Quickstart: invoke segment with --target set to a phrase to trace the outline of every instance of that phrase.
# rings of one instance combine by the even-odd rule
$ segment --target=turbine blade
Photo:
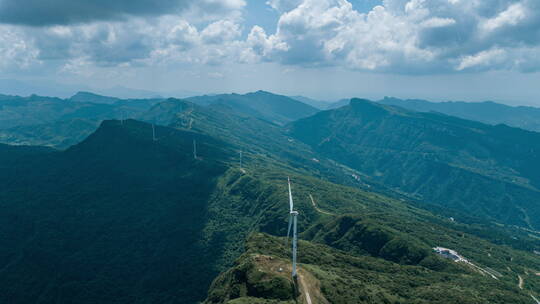
[[[289,196],[290,212],[293,212],[293,200],[291,187],[290,178],[288,178],[288,184]]]

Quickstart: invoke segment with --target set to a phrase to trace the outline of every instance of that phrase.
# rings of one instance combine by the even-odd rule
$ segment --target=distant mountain
[[[7,129],[0,129],[0,142],[15,145],[50,146],[60,149],[65,149],[80,142],[95,131],[99,125],[99,121],[95,120],[79,119],[69,119],[50,123],[34,125],[27,125],[19,126]]]
[[[198,105],[184,100],[168,99],[152,106],[139,117],[153,124],[132,120],[108,120],[82,142],[62,151],[39,147],[0,145],[0,248],[0,284],[10,289],[0,293],[1,303],[180,303],[303,303],[307,287],[314,303],[432,303],[434,298],[445,304],[509,303],[530,304],[530,294],[537,296],[540,279],[534,271],[540,268],[540,262],[531,251],[540,248],[539,233],[484,221],[447,209],[457,220],[416,207],[416,203],[393,191],[378,193],[375,186],[367,185],[368,176],[326,157],[326,152],[292,137],[288,129],[256,116],[251,116],[225,103]],[[301,240],[299,248],[300,294],[294,294],[290,272],[290,248],[284,244],[287,227],[287,177],[292,178]],[[459,251],[477,266],[455,263],[433,253],[433,246],[445,246]],[[383,107],[396,115],[418,115],[406,110]],[[337,117],[345,124],[358,121],[358,115]],[[522,291],[518,286],[518,275],[527,280]],[[326,111],[300,121],[307,121],[335,111]],[[358,141],[344,136],[344,140],[354,148]],[[328,130],[339,135],[343,129],[334,122],[335,128]],[[368,107],[357,112],[378,113]],[[239,151],[243,153],[242,169],[239,163]],[[323,132],[316,126],[313,135]],[[357,134],[353,125],[348,131]]]
[[[522,106],[516,107],[501,104],[489,101],[485,102],[438,102],[438,103],[415,99],[404,100],[390,97],[386,97],[377,103],[398,106],[415,111],[424,112],[437,112],[466,119],[478,121],[492,125],[503,124],[528,130],[540,132],[540,108]]]
[[[53,146],[59,148],[64,148],[81,140],[93,132],[101,121],[108,119],[118,119],[135,117],[143,113],[162,99],[121,99],[103,96],[86,92],[80,92],[68,99],[65,99],[32,95],[27,97],[0,95],[0,142],[11,144],[27,144]]]
[[[28,96],[32,95],[51,96],[56,96],[62,98],[68,98],[81,91],[91,91],[102,95],[111,96],[124,99],[141,99],[145,98],[149,99],[162,98],[161,95],[167,95],[167,94],[144,90],[136,89],[120,86],[116,86],[109,88],[93,88],[86,85],[76,84],[66,84],[49,81],[36,83],[32,81],[24,81],[12,79],[0,79],[0,93],[11,95]],[[173,96],[182,95],[177,97],[192,96],[196,94],[192,92],[180,92],[169,93]]]
[[[69,99],[69,101],[76,102],[88,103],[109,104],[114,104],[121,100],[120,99],[115,97],[102,96],[100,95],[88,92],[79,92],[73,96]]]
[[[336,109],[341,107],[346,106],[350,103],[350,99],[342,99],[338,101],[330,104],[325,108],[327,109]]]
[[[267,92],[260,91],[253,93],[249,93],[244,95],[234,94],[225,94],[219,95],[191,97],[186,100],[196,104],[205,106],[219,104],[225,105],[237,112],[242,114],[267,120],[273,123],[280,125],[305,117],[312,115],[318,111],[316,108],[285,96],[277,95]]]
[[[155,92],[146,90],[134,89],[121,86],[116,86],[111,88],[105,89],[94,89],[94,91],[102,95],[111,96],[124,99],[163,99],[162,94]]]
[[[32,95],[53,96],[57,96],[63,98],[67,98],[72,95],[81,90],[88,90],[87,86],[62,84],[54,82],[50,82],[38,83],[30,81],[23,81],[12,79],[0,79],[0,93],[10,95],[28,96]]]
[[[305,143],[326,156],[360,171],[392,187],[417,196],[422,200],[469,212],[478,216],[485,216],[507,223],[540,230],[540,207],[537,203],[540,199],[540,134],[500,125],[493,126],[434,113],[420,113],[374,103],[365,100],[353,99],[349,105],[335,110],[321,112],[311,117],[299,120],[290,125],[290,135]]]
[[[311,106],[320,110],[324,110],[327,109],[331,102],[324,101],[312,99],[307,97],[301,96],[291,96],[290,98],[294,99]]]

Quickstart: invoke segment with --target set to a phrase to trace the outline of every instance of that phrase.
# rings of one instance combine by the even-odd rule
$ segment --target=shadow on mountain
[[[0,255],[0,284],[11,287],[0,291],[0,303],[28,303],[36,301],[46,303],[191,303],[204,298],[209,284],[219,271],[213,262],[223,249],[219,238],[207,244],[201,242],[203,228],[207,220],[207,203],[216,186],[217,179],[227,168],[224,162],[228,156],[227,145],[204,135],[159,127],[156,131],[157,141],[153,141],[151,125],[130,120],[125,122],[107,121],[88,139],[64,152],[56,152],[39,148],[1,146],[0,182],[10,190],[0,192],[0,245],[3,249]],[[193,157],[193,139],[197,141],[199,160]]]

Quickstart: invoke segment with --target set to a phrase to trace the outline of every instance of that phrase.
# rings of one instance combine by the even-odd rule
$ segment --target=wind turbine
[[[153,141],[157,141],[156,135],[155,124],[152,124],[152,135]]]
[[[193,154],[195,161],[198,157],[197,156],[197,148],[196,141],[194,138],[193,143]]]
[[[293,230],[292,253],[292,276],[295,280],[297,276],[297,269],[296,265],[297,261],[297,217],[299,213],[296,211],[294,211],[294,207],[292,194],[290,178],[288,178],[289,203],[290,207],[288,227],[287,238],[287,244],[292,225]]]

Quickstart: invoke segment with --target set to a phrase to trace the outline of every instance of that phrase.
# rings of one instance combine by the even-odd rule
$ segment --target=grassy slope
[[[298,208],[301,212],[299,224],[303,232],[299,259],[305,270],[316,276],[321,283],[324,296],[332,303],[395,303],[530,303],[529,292],[540,291],[540,279],[533,274],[540,264],[533,254],[497,245],[466,233],[461,229],[467,225],[454,223],[398,201],[375,194],[333,184],[309,177],[295,176],[294,182]],[[248,250],[232,269],[224,273],[215,281],[207,299],[208,303],[220,303],[236,297],[257,297],[269,300],[279,296],[287,285],[279,284],[275,293],[261,294],[251,290],[251,285],[261,283],[256,280],[248,280],[250,272],[260,269],[253,261],[254,256],[270,256],[276,259],[288,259],[287,251],[283,245],[283,239],[278,239],[266,234],[255,234],[248,243]],[[241,176],[241,180],[251,180],[265,181],[244,185],[243,189],[260,189],[261,194],[276,187],[275,199],[280,201],[257,216],[258,229],[276,235],[284,235],[286,227],[286,188],[280,172],[257,172]],[[497,280],[485,276],[469,267],[461,266],[438,258],[430,251],[433,246],[443,246],[455,249],[480,267],[493,269],[503,275]],[[309,193],[315,196],[320,211],[329,210],[339,215],[331,216],[316,211],[308,198]],[[517,274],[527,277],[525,292],[520,291],[517,286]],[[235,299],[241,303],[249,299]]]

